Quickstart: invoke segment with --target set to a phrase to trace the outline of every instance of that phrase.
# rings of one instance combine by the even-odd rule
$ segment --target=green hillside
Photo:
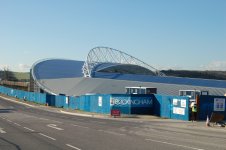
[[[26,82],[30,80],[30,76],[29,72],[14,72],[10,71],[4,72],[6,71],[0,71],[0,78],[3,79],[7,79],[11,81],[26,81]]]
[[[30,78],[30,76],[29,72],[13,72],[15,78],[20,81],[23,80],[27,80],[27,82]]]
[[[184,77],[194,78],[211,79],[222,80],[226,80],[226,71],[197,71],[181,70],[163,70],[161,71],[167,75],[167,76]]]

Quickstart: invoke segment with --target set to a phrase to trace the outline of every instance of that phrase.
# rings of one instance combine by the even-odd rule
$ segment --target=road
[[[189,126],[189,125],[184,126],[184,124],[188,124],[190,122],[177,121],[165,119],[149,120],[144,120],[136,119],[132,120],[124,119],[108,119],[74,116],[56,112],[56,110],[49,107],[24,105],[16,103],[0,98],[0,149],[3,150],[60,150],[127,150],[207,150],[226,150],[226,129],[212,129]],[[47,112],[46,109],[50,109]]]

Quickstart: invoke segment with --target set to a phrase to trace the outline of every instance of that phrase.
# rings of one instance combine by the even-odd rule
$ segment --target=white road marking
[[[8,122],[12,122],[12,121],[7,119]]]
[[[149,139],[145,139],[145,140],[159,143],[171,145],[179,147],[182,147],[196,150],[205,150],[203,149],[197,148],[183,145],[176,144],[162,141],[155,140]]]
[[[89,127],[77,125],[75,124],[71,124],[74,126],[84,128],[88,129]]]
[[[7,100],[12,102],[21,104],[31,107],[35,107],[35,106],[27,104],[28,103],[25,103],[14,100],[0,96],[0,98]]]
[[[51,128],[53,128],[57,130],[65,130],[56,126],[58,125],[52,124],[48,124],[47,126]]]
[[[45,120],[50,120],[45,118],[40,118],[38,119]]]
[[[46,135],[42,133],[39,133],[39,134],[52,140],[56,140],[56,139]]]
[[[66,144],[66,146],[70,147],[77,150],[81,150],[81,149],[76,147],[69,144]]]
[[[2,129],[4,128],[0,128],[0,133],[5,133],[7,132]]]
[[[21,126],[21,125],[17,123],[13,123],[16,124],[14,125]]]
[[[34,130],[26,127],[22,127],[30,131],[34,132]]]
[[[127,134],[123,134],[111,131],[99,130],[98,131],[110,134],[116,135],[125,136]]]

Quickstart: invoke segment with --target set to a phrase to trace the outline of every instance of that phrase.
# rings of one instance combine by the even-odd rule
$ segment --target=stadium
[[[57,95],[77,96],[91,94],[111,94],[109,93],[125,94],[125,87],[153,87],[157,88],[157,93],[164,95],[178,95],[179,90],[198,90],[209,91],[210,96],[211,95],[223,96],[226,92],[226,81],[220,80],[187,78],[167,76],[159,70],[144,62],[124,52],[114,49],[106,47],[98,47],[91,49],[85,61],[70,60],[62,59],[51,59],[41,60],[33,64],[30,74],[31,78],[30,90],[36,92],[47,93]]]

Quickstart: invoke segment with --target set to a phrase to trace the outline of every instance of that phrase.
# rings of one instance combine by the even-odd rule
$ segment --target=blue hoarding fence
[[[94,95],[85,95],[78,97],[69,97],[69,103],[68,108],[72,109],[76,109],[91,112],[107,114],[110,114],[112,109],[119,110],[121,114],[150,114],[152,113],[153,101],[153,95],[138,95],[118,94],[96,94]]]
[[[0,87],[0,93],[3,94],[13,97],[18,98],[20,100],[24,100],[29,101],[40,104],[46,104],[46,94],[40,93],[28,92],[20,90],[18,90],[14,89],[1,86]]]
[[[112,94],[111,97],[111,109],[116,110],[120,110],[120,113],[123,114],[152,114],[153,100],[153,95],[149,95],[139,94],[136,95],[132,94]]]
[[[208,114],[209,118],[210,117],[212,113],[223,114],[225,116],[224,119],[226,119],[226,98],[225,96],[214,96],[206,95],[202,95],[199,97],[198,108],[198,119],[201,120],[206,120]]]
[[[84,110],[82,111],[92,112],[104,114],[110,114],[112,110],[119,110],[121,114],[139,114],[154,115],[162,117],[183,120],[189,120],[189,100],[187,97],[173,96],[168,96],[149,94],[151,95],[133,94],[103,94],[87,95],[83,95],[79,97],[69,97],[61,95],[52,95],[39,93],[29,92],[18,90],[13,89],[0,86],[0,93],[23,100],[34,102],[40,104],[45,104],[56,107],[60,108],[73,109]]]
[[[68,108],[72,109],[76,109],[89,112],[92,112],[106,114],[110,114],[110,95],[106,94],[97,94],[93,95],[83,95],[79,97],[69,97],[68,104]]]
[[[169,96],[159,95],[155,94],[154,96],[154,100],[153,115],[159,116],[161,117],[174,119],[183,120],[189,120],[189,99],[188,97],[174,96]]]

